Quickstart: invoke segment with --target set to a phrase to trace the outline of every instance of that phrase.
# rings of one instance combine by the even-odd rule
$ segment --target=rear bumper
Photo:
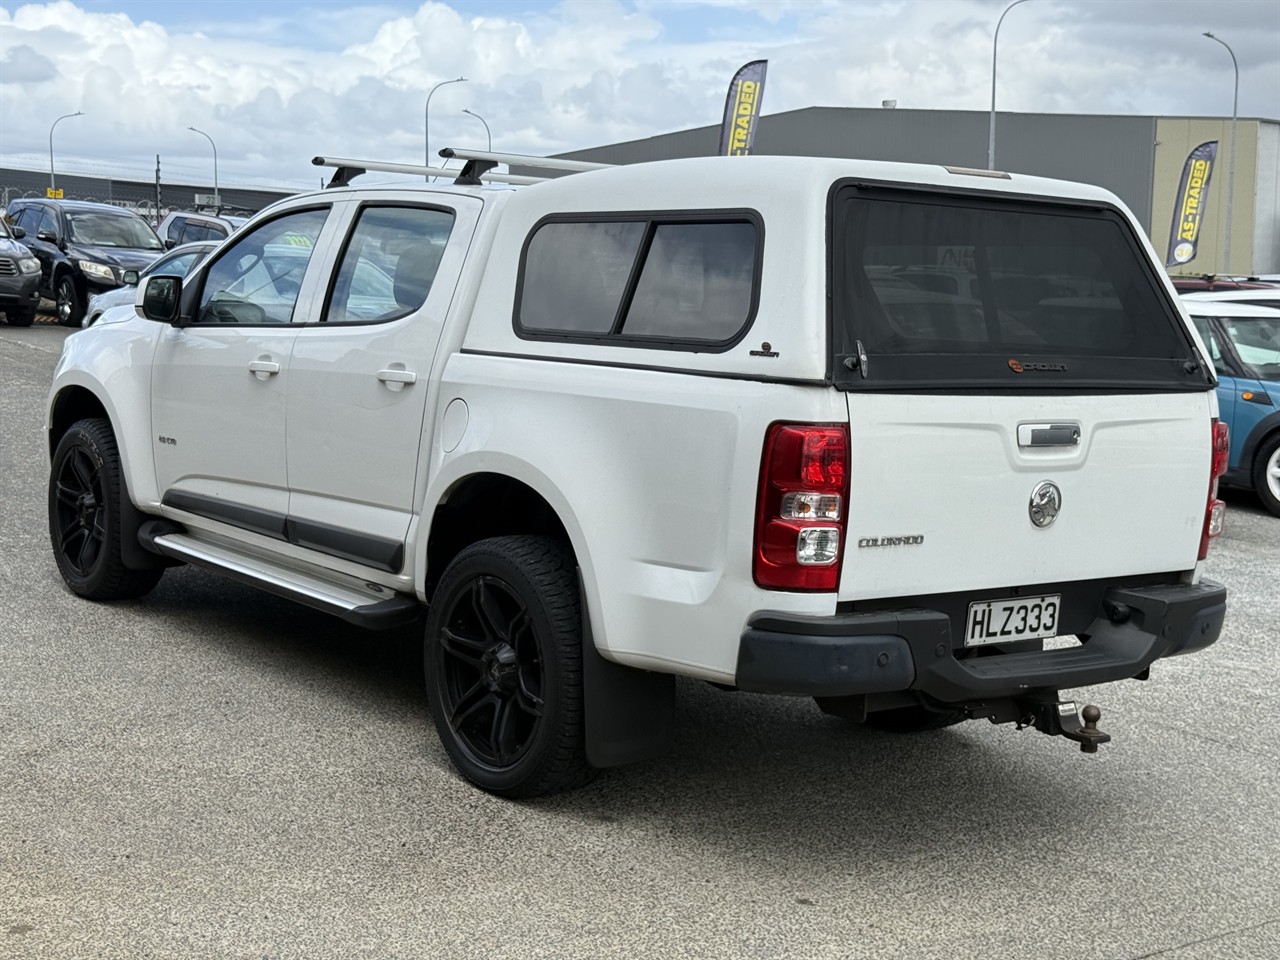
[[[1077,687],[1136,677],[1159,658],[1199,650],[1218,640],[1225,619],[1227,590],[1220,584],[1206,580],[1196,585],[1174,584],[1108,589],[1092,623],[1082,633],[1090,638],[1078,647],[957,659],[954,652],[963,646],[953,636],[950,616],[938,610],[912,609],[844,614],[823,618],[761,612],[751,619],[740,640],[736,678],[738,687],[747,691],[830,697],[917,690],[945,703],[1021,695],[1032,690]]]

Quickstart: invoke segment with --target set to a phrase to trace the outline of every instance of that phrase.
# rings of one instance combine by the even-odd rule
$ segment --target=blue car
[[[1211,355],[1219,380],[1217,391],[1221,420],[1230,426],[1230,449],[1228,469],[1222,481],[1231,485],[1253,488],[1266,508],[1280,517],[1280,310],[1226,301],[1186,297],[1182,300]]]

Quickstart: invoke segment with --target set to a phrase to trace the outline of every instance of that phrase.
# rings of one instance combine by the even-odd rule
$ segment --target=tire
[[[112,600],[136,598],[153,589],[164,570],[130,570],[121,559],[121,497],[124,491],[116,442],[107,420],[87,419],[76,422],[62,437],[53,456],[48,493],[49,527],[51,544],[60,573],[71,591],[89,600]]]
[[[1275,515],[1280,516],[1280,431],[1273,434],[1264,441],[1255,458],[1253,467],[1252,480],[1255,491],[1266,508]]]
[[[897,733],[916,733],[942,729],[963,722],[966,718],[964,712],[959,710],[943,711],[933,711],[918,705],[914,705],[876,712],[868,714],[865,722],[867,726],[886,732]]]
[[[583,636],[578,582],[572,555],[560,542],[543,537],[509,536],[483,540],[464,549],[447,567],[435,591],[426,626],[424,661],[428,701],[443,746],[459,772],[476,787],[501,796],[524,799],[570,789],[588,783],[596,771],[586,761],[583,726],[582,651]]]
[[[55,309],[55,316],[60,325],[71,327],[79,327],[83,315],[84,304],[71,274],[64,272],[57,280],[54,291]]]
[[[36,314],[34,308],[24,308],[20,307],[7,310],[5,314],[8,325],[15,327],[29,327],[33,324]]]

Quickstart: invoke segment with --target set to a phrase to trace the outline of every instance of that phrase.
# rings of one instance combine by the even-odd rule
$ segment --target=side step
[[[318,577],[257,557],[247,557],[220,546],[191,536],[167,521],[149,521],[140,528],[138,537],[143,546],[152,551],[211,571],[339,617],[349,623],[368,629],[389,629],[414,622],[422,612],[417,598],[384,590],[381,595],[353,578],[346,583]]]

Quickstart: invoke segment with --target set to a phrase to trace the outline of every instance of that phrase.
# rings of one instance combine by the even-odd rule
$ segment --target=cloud
[[[58,71],[51,60],[26,45],[20,45],[7,51],[0,63],[0,84],[19,84],[36,85],[55,79],[58,75]]]
[[[729,77],[747,59],[769,58],[765,114],[813,106],[872,106],[894,98],[902,108],[987,110],[991,83],[991,32],[1007,0],[888,0],[854,3],[819,0],[572,0],[556,4],[437,2],[217,4],[204,8],[148,6],[144,21],[113,11],[109,0],[87,9],[68,0],[8,7],[0,0],[0,111],[5,116],[4,162],[40,164],[51,119],[82,109],[86,116],[59,128],[59,153],[69,168],[148,176],[158,152],[173,179],[208,177],[208,143],[185,129],[197,125],[216,141],[222,181],[314,185],[310,157],[317,153],[421,163],[427,92],[443,80],[465,75],[469,81],[439,88],[430,102],[431,145],[483,146],[484,129],[463,107],[483,116],[500,151],[548,154],[718,123]],[[1000,31],[998,87],[999,109],[1035,112],[1228,114],[1233,76],[1227,51],[1199,34],[1209,28],[1232,44],[1241,63],[1240,115],[1280,117],[1280,29],[1274,0],[1039,0],[1011,11]],[[180,19],[157,22],[167,9]]]

